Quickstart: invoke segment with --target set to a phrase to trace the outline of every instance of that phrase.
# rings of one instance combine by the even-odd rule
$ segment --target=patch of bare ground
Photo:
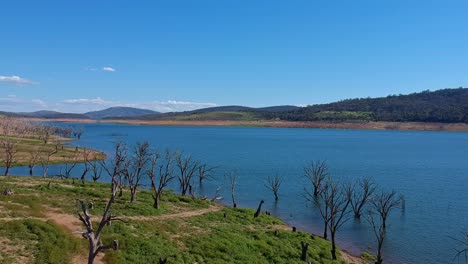
[[[0,254],[0,263],[4,263],[25,264],[32,263],[33,261],[30,256],[34,254],[29,250],[25,246],[14,242],[9,239],[4,237],[0,237],[0,243],[1,247]]]
[[[168,214],[155,216],[129,216],[125,217],[125,219],[130,220],[143,221],[164,220],[187,218],[203,215],[212,212],[216,212],[221,210],[224,208],[220,205],[215,205],[208,208],[206,208],[197,210],[181,212],[181,213]]]
[[[82,224],[79,220],[77,216],[69,214],[63,213],[60,209],[50,208],[46,208],[47,212],[45,214],[47,218],[64,227],[72,234],[77,237],[82,238],[79,232],[83,230],[84,228]],[[88,262],[87,257],[87,253],[85,252],[78,255],[73,256],[72,260],[72,264],[87,264]],[[99,253],[94,262],[96,264],[102,264],[104,263],[103,259],[105,255],[103,253]]]
[[[342,260],[346,263],[349,264],[367,264],[368,262],[358,257],[354,256],[350,254],[345,251],[341,251]]]

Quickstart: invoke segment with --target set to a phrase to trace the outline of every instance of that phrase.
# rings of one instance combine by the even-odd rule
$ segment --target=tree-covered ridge
[[[337,121],[360,120],[386,121],[403,122],[434,122],[455,123],[459,122],[468,123],[468,88],[458,88],[456,89],[445,89],[432,92],[428,91],[406,95],[390,95],[386,97],[378,98],[368,98],[350,99],[328,104],[314,105],[283,113],[265,114],[265,118],[279,118],[283,120],[298,121]]]

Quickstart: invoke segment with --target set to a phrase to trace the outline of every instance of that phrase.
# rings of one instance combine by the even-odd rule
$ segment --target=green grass
[[[135,204],[130,204],[128,190],[123,197],[118,199],[112,209],[112,214],[121,217],[125,222],[113,222],[111,226],[105,228],[102,239],[105,244],[115,240],[120,240],[120,251],[106,251],[104,260],[108,263],[152,263],[161,257],[168,258],[169,263],[300,263],[301,242],[309,243],[309,260],[313,263],[344,263],[340,261],[332,261],[330,253],[331,246],[329,242],[302,232],[292,232],[277,218],[262,214],[257,219],[253,217],[254,211],[250,209],[235,209],[228,207],[214,207],[219,209],[204,214],[187,217],[176,217],[172,214],[211,208],[216,205],[209,201],[178,196],[169,191],[163,195],[162,208],[158,210],[152,208],[151,194],[147,191],[139,191]],[[93,201],[95,209],[90,210],[91,215],[100,216],[109,195],[109,185],[100,183],[81,183],[77,181],[53,179],[33,177],[1,177],[0,179],[0,190],[11,187],[16,193],[11,196],[0,196],[0,219],[14,217],[14,221],[0,222],[0,241],[7,239],[16,245],[26,248],[30,258],[36,263],[69,263],[72,256],[80,255],[85,259],[87,245],[85,240],[71,234],[69,230],[47,218],[47,211],[54,209],[70,215],[77,215],[77,200]],[[4,256],[0,255],[0,262],[7,263],[19,256],[11,252]],[[280,232],[275,237],[275,230]],[[160,218],[165,215],[171,218]]]
[[[187,115],[175,116],[174,119],[178,121],[206,121],[210,120],[219,121],[249,121],[260,120],[260,117],[250,112],[208,112],[206,113],[198,113]]]

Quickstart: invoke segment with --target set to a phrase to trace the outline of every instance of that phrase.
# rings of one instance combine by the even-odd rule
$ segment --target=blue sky
[[[177,111],[217,105],[234,105],[261,106],[290,104],[301,105],[330,102],[348,98],[381,96],[468,85],[468,1],[395,0],[343,1],[324,0],[320,1],[230,0],[104,1],[40,1],[4,0],[0,10],[0,111],[28,111],[42,109],[76,112],[100,109],[110,106],[123,105],[149,108],[161,111]]]

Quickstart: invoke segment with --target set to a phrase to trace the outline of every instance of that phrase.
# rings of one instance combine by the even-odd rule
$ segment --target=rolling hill
[[[88,112],[84,114],[86,116],[92,119],[102,119],[111,118],[130,117],[128,118],[154,114],[158,114],[158,112],[150,110],[145,109],[141,109],[129,107],[112,107],[103,110],[97,111]]]

